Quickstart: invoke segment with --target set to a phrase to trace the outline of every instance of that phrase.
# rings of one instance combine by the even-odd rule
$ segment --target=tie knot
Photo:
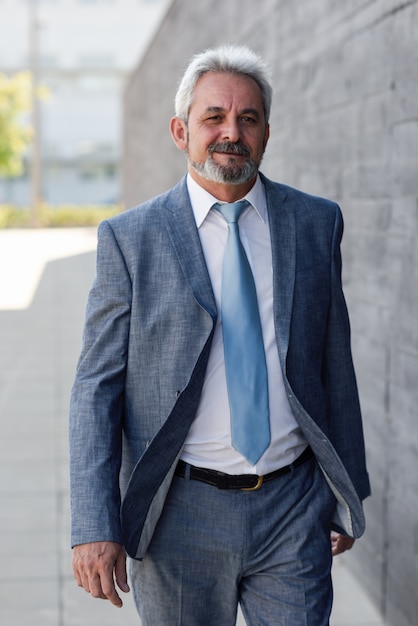
[[[246,200],[242,200],[234,203],[230,203],[220,204],[218,203],[214,204],[214,208],[221,213],[225,220],[229,223],[237,223],[244,210],[251,204]]]

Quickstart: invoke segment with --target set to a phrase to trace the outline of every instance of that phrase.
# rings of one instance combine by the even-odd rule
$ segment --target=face
[[[177,147],[188,152],[189,168],[190,174],[205,188],[212,193],[219,188],[235,187],[238,195],[253,185],[268,139],[269,128],[265,121],[261,92],[257,84],[252,78],[234,74],[208,72],[199,79],[195,87],[187,125],[178,118],[173,118],[171,125],[172,135]]]

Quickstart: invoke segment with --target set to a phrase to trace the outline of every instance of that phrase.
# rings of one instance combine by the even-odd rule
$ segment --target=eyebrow
[[[260,118],[260,114],[258,110],[253,108],[246,108],[239,112],[239,115],[250,114],[252,114]],[[225,111],[225,109],[221,107],[214,106],[210,106],[206,108],[206,112],[209,113],[221,113]]]

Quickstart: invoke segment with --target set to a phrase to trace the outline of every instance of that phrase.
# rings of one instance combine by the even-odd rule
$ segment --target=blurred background
[[[265,56],[273,71],[274,94],[270,142],[261,168],[268,177],[339,202],[344,214],[343,279],[351,318],[353,352],[358,377],[373,495],[365,504],[368,529],[344,563],[372,603],[381,622],[393,626],[417,626],[418,605],[418,420],[418,0],[298,0],[31,0],[0,0],[0,346],[0,420],[0,550],[3,573],[0,577],[0,621],[2,626],[83,625],[82,612],[68,565],[68,518],[66,464],[66,427],[68,396],[80,343],[85,300],[94,272],[95,229],[98,219],[145,200],[173,185],[185,172],[184,156],[173,146],[168,130],[177,83],[191,55],[209,46],[235,42],[247,44]],[[15,111],[14,149],[5,143],[11,126],[7,106]],[[33,603],[25,600],[40,571],[39,585]],[[20,96],[9,104],[14,82]],[[378,624],[365,614],[359,624]],[[21,228],[30,225],[62,228]],[[17,605],[23,609],[14,622]]]
[[[27,205],[31,187],[33,170],[38,170],[37,193],[42,201],[55,204],[117,203],[121,197],[122,117],[122,93],[129,74],[139,61],[159,24],[168,4],[166,0],[3,0],[0,4],[0,71],[10,77],[25,71],[30,71],[34,82],[34,93],[27,112],[27,120],[35,133],[36,145],[29,145],[24,154],[24,166],[20,176],[0,178],[0,202]]]

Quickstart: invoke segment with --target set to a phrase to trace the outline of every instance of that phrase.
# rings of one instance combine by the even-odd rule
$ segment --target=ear
[[[175,144],[179,150],[184,151],[187,149],[187,128],[185,122],[178,117],[173,117],[170,122],[170,132],[172,137]]]
[[[264,151],[267,145],[270,134],[270,126],[268,123],[266,126],[264,138]]]

